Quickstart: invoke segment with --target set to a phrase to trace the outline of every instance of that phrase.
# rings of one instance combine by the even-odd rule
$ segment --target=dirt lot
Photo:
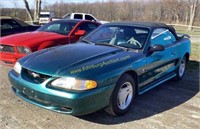
[[[200,128],[200,104],[199,81],[199,62],[193,62],[188,66],[191,67],[187,72],[186,75],[182,81],[169,81],[150,91],[142,95],[137,97],[129,113],[123,116],[119,117],[114,117],[110,116],[103,111],[99,111],[95,113],[86,116],[78,117],[71,116],[54,112],[37,107],[22,100],[12,93],[11,86],[6,75],[11,68],[0,65],[0,129],[42,129],[46,128],[51,129],[80,129],[97,128],[108,129],[112,128],[119,129],[127,129],[132,128],[141,129],[139,128],[146,129],[154,128],[158,129],[162,128],[169,128],[181,129],[188,128]]]

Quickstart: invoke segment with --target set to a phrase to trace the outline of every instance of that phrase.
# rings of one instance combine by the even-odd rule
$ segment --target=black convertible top
[[[178,37],[174,28],[174,27],[164,24],[166,23],[151,22],[114,22],[110,23],[107,23],[107,25],[131,25],[136,26],[145,27],[153,29],[160,28],[166,28],[170,30],[176,37],[178,40]]]

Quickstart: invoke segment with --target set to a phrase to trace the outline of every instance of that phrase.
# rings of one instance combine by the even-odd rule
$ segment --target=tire
[[[111,96],[109,106],[105,109],[107,110],[105,111],[114,116],[119,116],[125,114],[130,108],[132,104],[133,100],[135,97],[135,83],[133,77],[128,74],[124,74],[118,81],[114,90]]]
[[[186,57],[183,57],[183,58],[180,63],[180,66],[179,64],[176,74],[177,72],[176,79],[177,80],[181,80],[185,73],[187,60],[186,61]]]

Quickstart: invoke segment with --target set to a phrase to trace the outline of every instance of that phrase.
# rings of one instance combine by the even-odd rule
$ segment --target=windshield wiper
[[[124,50],[127,51],[130,49],[128,48],[116,45],[111,44],[104,42],[106,43],[95,43],[95,45],[109,46],[119,48]]]
[[[92,45],[96,44],[92,42],[85,39],[83,39],[79,40],[89,44],[94,44]]]

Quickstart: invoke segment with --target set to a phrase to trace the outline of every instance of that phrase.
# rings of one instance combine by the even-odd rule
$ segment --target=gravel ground
[[[171,80],[148,92],[136,98],[131,109],[126,115],[119,117],[113,117],[107,114],[102,110],[86,116],[76,117],[68,115],[58,113],[43,109],[28,103],[22,100],[11,92],[11,85],[8,80],[7,74],[10,68],[5,66],[0,65],[0,129],[65,129],[87,129],[91,128],[104,129],[108,129],[112,128],[117,129],[160,129],[183,129],[192,128],[196,129],[200,128],[200,104],[199,81],[199,68],[187,71],[182,81],[175,81]]]

